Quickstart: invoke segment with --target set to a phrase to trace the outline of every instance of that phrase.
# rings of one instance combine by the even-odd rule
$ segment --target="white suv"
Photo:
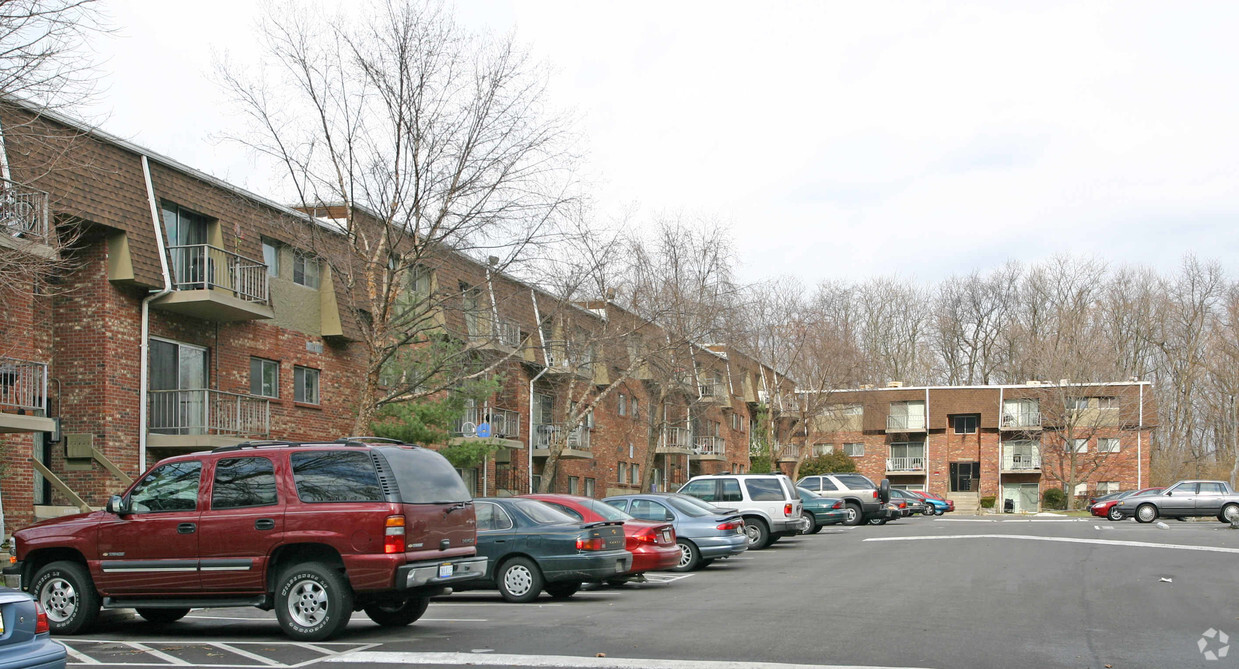
[[[736,510],[743,516],[749,548],[762,550],[784,536],[793,536],[805,530],[807,522],[801,515],[802,503],[789,477],[782,474],[719,474],[698,476],[691,479],[679,489],[679,493],[692,496],[722,508]]]

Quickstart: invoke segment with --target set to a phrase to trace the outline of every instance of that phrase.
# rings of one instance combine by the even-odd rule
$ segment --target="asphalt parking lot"
[[[252,609],[194,611],[184,621],[159,628],[127,615],[110,615],[89,635],[61,638],[71,649],[70,663],[84,666],[319,667],[434,666],[661,667],[807,665],[910,667],[1142,667],[1239,665],[1239,650],[1229,656],[1229,637],[1239,633],[1239,532],[1217,522],[1168,523],[1168,527],[1093,519],[910,518],[884,527],[828,528],[818,535],[795,538],[691,574],[659,574],[649,583],[586,591],[565,602],[543,597],[533,604],[507,604],[492,592],[459,593],[432,603],[425,617],[407,629],[384,630],[357,613],[344,634],[328,643],[297,644],[283,637],[272,614]]]

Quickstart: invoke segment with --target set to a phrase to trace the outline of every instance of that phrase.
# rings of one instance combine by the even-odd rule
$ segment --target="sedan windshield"
[[[633,519],[634,517],[610,505],[597,500],[581,500],[581,505],[608,521],[624,521]]]
[[[678,511],[690,517],[702,517],[713,514],[703,506],[695,503],[696,498],[684,498],[676,496],[669,496],[665,498],[667,502]]]
[[[536,523],[541,524],[578,524],[579,521],[551,506],[537,500],[520,499],[509,502]]]

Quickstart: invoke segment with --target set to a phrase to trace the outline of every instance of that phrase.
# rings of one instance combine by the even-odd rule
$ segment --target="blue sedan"
[[[0,587],[0,667],[5,669],[14,668],[63,669],[67,661],[67,651],[63,646],[51,639],[46,613],[31,595],[14,589]]]
[[[732,510],[719,509],[692,497],[675,493],[622,495],[605,498],[603,501],[639,519],[673,523],[681,556],[673,571],[690,571],[709,565],[714,559],[730,557],[743,552],[748,548],[743,518]]]

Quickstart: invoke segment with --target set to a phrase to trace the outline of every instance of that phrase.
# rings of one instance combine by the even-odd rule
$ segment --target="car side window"
[[[785,499],[785,495],[779,479],[749,479],[745,480],[745,485],[749,493],[750,499],[754,501],[781,501]]]
[[[836,491],[839,489],[832,480],[826,477],[822,477],[820,491]]]
[[[475,502],[475,511],[478,531],[511,529],[513,525],[510,517],[500,506],[490,502]]]
[[[184,511],[196,510],[202,465],[197,461],[186,461],[167,464],[156,468],[146,475],[133,490],[130,496],[130,512],[135,513],[150,513]]]
[[[1209,495],[1218,495],[1225,494],[1221,484],[1216,482],[1203,482],[1199,484],[1199,493]]]
[[[648,500],[633,500],[632,507],[630,514],[637,518],[645,520],[661,521],[669,519],[670,512],[659,503]]]
[[[264,457],[225,458],[216,462],[214,472],[211,497],[211,509],[227,509],[273,505],[277,503],[276,484],[272,461]]]
[[[567,506],[553,502],[545,502],[556,509],[578,520],[584,521],[583,515],[577,511]]]
[[[819,489],[822,481],[821,477],[807,477],[797,486],[807,489],[815,491]]]
[[[604,502],[622,511],[626,511],[628,505],[626,499],[618,499],[616,500],[604,500]]]
[[[738,481],[734,479],[724,479],[722,482],[722,493],[719,501],[728,502],[740,502],[744,500],[741,492],[740,486]]]
[[[1167,493],[1173,493],[1181,495],[1186,494],[1194,494],[1196,483],[1181,483],[1168,490]]]
[[[367,453],[352,451],[326,451],[316,450],[295,453],[290,456],[297,491],[300,500],[306,503],[381,502],[385,499],[373,461]]]
[[[708,502],[715,501],[715,481],[711,480],[699,480],[688,483],[680,492]]]

